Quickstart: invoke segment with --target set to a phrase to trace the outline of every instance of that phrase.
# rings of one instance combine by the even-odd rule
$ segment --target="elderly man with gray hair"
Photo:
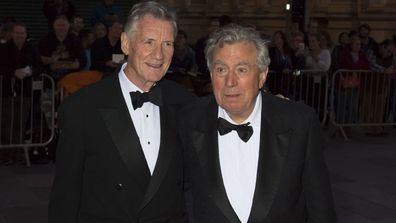
[[[173,51],[173,43],[177,32],[177,28],[174,14],[156,1],[137,3],[131,10],[121,37],[121,49],[128,57],[127,62],[123,64],[119,72],[68,97],[60,106],[59,117],[60,135],[56,159],[56,173],[50,199],[49,223],[106,222],[142,222],[159,223],[168,222],[172,223],[185,222],[183,187],[183,169],[181,144],[177,132],[176,118],[178,109],[183,104],[193,99],[193,95],[176,84],[163,78],[171,62]]]
[[[261,90],[267,77],[270,60],[266,43],[254,29],[232,24],[221,28],[209,37],[205,51],[213,87],[213,95],[201,98],[180,111],[180,132],[185,152],[186,189],[191,198],[188,207],[190,218],[196,223],[257,222],[280,223],[332,223],[336,221],[329,179],[323,156],[319,122],[314,110],[305,105],[276,97]]]

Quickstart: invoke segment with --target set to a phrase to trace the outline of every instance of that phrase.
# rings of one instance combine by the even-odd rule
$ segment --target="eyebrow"
[[[248,62],[246,61],[242,61],[238,63],[237,62],[236,66],[241,66],[241,65],[245,66],[249,66],[252,65]],[[228,66],[226,63],[220,60],[217,60],[212,64],[217,65],[221,65]]]

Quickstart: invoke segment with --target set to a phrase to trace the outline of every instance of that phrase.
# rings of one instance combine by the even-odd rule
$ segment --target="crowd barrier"
[[[33,147],[38,148],[47,146],[53,140],[55,133],[55,84],[53,79],[44,73],[36,77],[26,78],[22,80],[13,77],[11,78],[0,75],[0,122],[1,126],[0,133],[0,152],[8,151],[12,153],[19,149],[23,148],[27,166],[30,166],[29,149]]]
[[[326,121],[328,111],[327,107],[328,103],[328,88],[329,90],[328,72],[321,71],[317,70],[296,70],[289,73],[281,73],[270,71],[267,76],[266,84],[266,88],[273,94],[280,94],[290,99],[291,100],[300,101],[314,108],[318,115],[322,125],[324,125]]]
[[[367,133],[377,134],[382,131],[382,126],[392,125],[396,125],[396,77],[388,74],[366,70],[338,70],[333,74],[331,84],[330,107],[330,119],[333,124],[338,127],[345,138],[348,138],[345,132],[345,127],[360,126],[367,127]]]

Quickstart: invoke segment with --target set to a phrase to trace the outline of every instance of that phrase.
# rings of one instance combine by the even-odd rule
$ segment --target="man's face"
[[[215,20],[211,20],[213,21],[210,21],[208,29],[208,33],[210,34],[214,32],[218,29],[219,29],[220,25],[219,21]]]
[[[53,26],[55,33],[59,36],[66,36],[68,33],[70,25],[68,21],[67,20],[62,18],[59,18],[55,20]]]
[[[238,43],[224,44],[222,48],[217,48],[214,53],[211,71],[211,76],[213,87],[213,91],[217,102],[235,122],[240,123],[247,119],[253,110],[255,105],[256,98],[265,81],[268,70],[261,72],[260,73],[257,67],[256,60],[257,51],[255,46],[253,43],[243,42],[236,42]]]
[[[301,36],[298,35],[294,37],[293,42],[293,48],[295,49],[299,49],[301,43],[302,45],[304,42],[304,38],[305,37]]]
[[[123,25],[121,23],[115,22],[114,22],[110,28],[109,30],[109,34],[113,36],[115,38],[120,38],[121,34],[123,31]]]
[[[22,45],[26,40],[27,36],[27,32],[25,27],[23,26],[15,26],[12,31],[12,38],[15,44],[20,45]]]
[[[73,21],[73,26],[75,31],[76,30],[77,32],[81,31],[84,27],[84,22],[83,18],[79,17],[75,17]]]
[[[319,25],[317,21],[311,21],[309,24],[308,30],[309,30],[308,32],[312,34],[318,33]]]
[[[122,33],[121,40],[121,47],[124,54],[128,55],[128,63],[125,72],[128,78],[136,85],[143,90],[148,90],[152,85],[163,77],[168,69],[172,59],[174,48],[173,44],[174,42],[174,29],[171,22],[163,20],[157,19],[150,15],[146,15],[140,19],[136,25],[135,31],[130,37],[124,32]]]
[[[361,37],[365,38],[368,37],[370,32],[369,29],[368,29],[365,27],[361,27],[359,31],[360,38]]]

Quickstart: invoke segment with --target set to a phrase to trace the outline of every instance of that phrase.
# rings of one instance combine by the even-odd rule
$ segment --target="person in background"
[[[84,23],[84,19],[83,17],[79,15],[75,15],[75,17],[74,15],[71,21],[70,32],[70,33],[74,34],[77,38],[79,35],[80,31],[84,29],[85,25]]]
[[[295,32],[297,33],[292,33],[291,38],[292,36],[292,40],[290,45],[292,50],[292,58],[291,56],[292,61],[292,65],[293,69],[297,70],[301,70],[305,68],[305,57],[307,48],[306,47],[304,41],[304,34],[301,32]]]
[[[373,50],[369,49],[367,52],[367,56],[370,63],[370,67],[374,74],[363,79],[364,87],[362,96],[366,99],[362,103],[362,107],[363,121],[369,123],[382,123],[383,121],[386,110],[386,101],[389,89],[388,90],[389,82],[389,75],[396,73],[396,57],[394,53],[395,45],[391,39],[386,39],[377,45],[379,46]],[[373,126],[367,128],[366,135],[373,136],[382,136],[387,134],[382,126]]]
[[[66,0],[45,0],[43,4],[43,13],[47,20],[49,30],[52,30],[54,21],[58,16],[62,15],[66,16],[66,17],[68,21],[72,21],[72,19],[75,14],[75,7],[72,1]]]
[[[369,49],[373,51],[378,47],[378,44],[376,40],[370,36],[371,28],[367,23],[362,23],[358,28],[358,32],[360,39],[361,37],[361,41],[362,47],[361,45],[362,50],[366,53],[368,53]]]
[[[189,198],[188,212],[191,222],[200,223],[216,222],[295,223],[336,223],[336,217],[329,178],[323,154],[323,146],[320,125],[313,109],[303,104],[279,98],[261,90],[266,80],[270,61],[266,43],[254,29],[231,24],[223,27],[209,37],[205,51],[213,85],[213,94],[199,99],[182,109],[179,113],[180,133],[183,145],[185,158],[186,193]]]
[[[309,50],[310,50],[306,58],[306,69],[325,71],[328,71],[330,67],[331,63],[331,57],[330,53],[328,49],[321,48],[320,43],[320,35],[318,34],[312,34],[310,35],[309,36]]]
[[[93,32],[89,29],[84,29],[80,31],[79,36],[80,41],[84,50],[85,60],[86,61],[85,66],[81,69],[84,70],[90,70],[91,68],[92,63],[91,56],[91,47],[95,40],[95,37]]]
[[[38,54],[31,44],[27,40],[27,31],[25,23],[14,22],[10,29],[10,40],[0,47],[0,91],[1,111],[2,113],[0,122],[1,126],[0,144],[6,145],[9,144],[23,144],[25,139],[25,129],[30,110],[31,100],[29,97],[32,93],[31,88],[32,77],[38,75],[40,71],[39,66],[40,63]],[[0,162],[5,162],[10,164],[19,161],[22,157],[22,151],[12,148],[10,149],[4,149],[0,151]]]
[[[179,28],[175,41],[175,47],[172,62],[169,69],[173,71],[174,72],[186,73],[187,72],[195,72],[197,68],[195,60],[195,54],[193,49],[188,45],[187,40],[187,33]]]
[[[339,63],[340,61],[340,53],[347,49],[348,45],[350,41],[348,32],[341,32],[338,37],[338,45],[336,45],[333,49],[331,53],[331,63],[332,61],[331,67],[331,71],[335,71],[339,69],[340,69]]]
[[[102,23],[97,23],[93,26],[92,30],[94,34],[96,40],[97,39],[104,38],[107,34],[107,30],[106,26]]]
[[[115,21],[123,21],[124,17],[123,12],[121,6],[117,4],[115,0],[103,0],[97,4],[92,12],[91,19],[91,24],[92,26],[98,23],[103,23],[106,27],[110,27]]]
[[[175,83],[163,78],[171,62],[173,51],[173,45],[177,30],[175,14],[156,1],[144,1],[133,6],[128,17],[121,38],[122,51],[128,56],[128,61],[122,65],[119,73],[106,78],[75,93],[65,99],[59,109],[59,127],[61,132],[57,149],[56,172],[50,198],[48,223],[107,222],[157,222],[182,223],[186,222],[183,186],[183,171],[181,143],[177,133],[178,127],[176,122],[177,112],[182,105],[195,99],[193,95]]]
[[[121,49],[121,42],[120,38],[123,30],[123,25],[120,21],[115,21],[109,28],[108,34],[104,37],[95,41],[92,45],[91,50],[91,54],[92,64],[91,69],[103,72],[105,76],[111,75],[121,64],[125,62],[124,54]]]
[[[198,72],[207,77],[209,76],[209,72],[207,68],[204,51],[206,45],[206,41],[211,33],[212,33],[217,30],[220,26],[220,24],[218,18],[211,18],[208,22],[207,28],[207,32],[204,36],[197,40],[195,45],[194,52],[195,50],[196,61],[198,68]]]
[[[41,60],[45,67],[45,71],[53,77],[57,81],[67,74],[71,72],[80,70],[85,64],[83,48],[78,38],[73,35],[69,33],[70,24],[65,16],[62,15],[57,17],[54,21],[53,26],[53,30],[51,31],[39,41],[38,46]]]
[[[366,93],[363,92],[364,88],[360,83],[364,81],[361,74],[350,72],[342,73],[335,77],[336,86],[335,88],[336,98],[336,118],[339,123],[355,123],[358,121],[359,99],[359,90],[361,95]],[[339,60],[339,69],[354,70],[370,70],[370,64],[365,53],[361,49],[361,41],[359,37],[356,33],[352,33],[348,38],[349,39],[349,43],[345,49],[340,53]],[[343,128],[348,136],[350,128],[346,127],[347,128]]]

